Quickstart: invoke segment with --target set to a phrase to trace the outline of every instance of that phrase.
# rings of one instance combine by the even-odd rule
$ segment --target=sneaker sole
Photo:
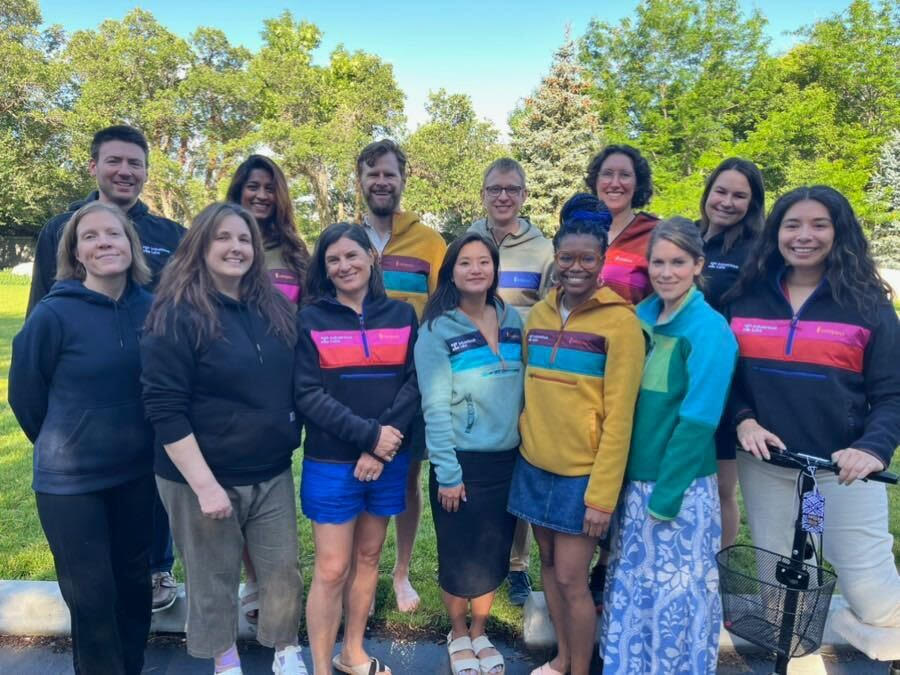
[[[164,611],[172,607],[175,603],[177,599],[177,592],[172,599],[168,604],[157,607],[152,608],[151,613],[156,613]]]

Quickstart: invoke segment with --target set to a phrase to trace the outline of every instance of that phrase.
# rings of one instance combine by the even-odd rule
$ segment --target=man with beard
[[[385,288],[390,297],[411,303],[420,319],[427,299],[437,286],[437,276],[447,245],[438,233],[421,222],[417,214],[398,210],[406,179],[406,156],[397,144],[387,139],[368,144],[357,158],[357,178],[368,208],[363,225],[373,245],[379,253]],[[410,428],[412,458],[407,482],[406,511],[396,518],[397,552],[393,576],[393,586],[400,611],[409,612],[416,610],[420,599],[409,580],[409,567],[422,507],[420,472],[425,453],[424,422],[420,414]]]
[[[26,317],[49,291],[56,278],[57,250],[63,228],[75,211],[87,202],[96,200],[120,208],[134,224],[141,242],[144,256],[153,276],[147,290],[155,288],[162,270],[186,231],[182,226],[169,219],[153,214],[139,198],[147,178],[149,149],[145,136],[138,130],[121,124],[102,129],[94,135],[90,148],[89,173],[96,179],[97,189],[82,200],[71,204],[68,211],[52,218],[39,232]],[[154,612],[167,609],[173,605],[177,596],[177,584],[171,573],[174,557],[167,513],[157,496],[153,515],[153,538],[150,557]]]

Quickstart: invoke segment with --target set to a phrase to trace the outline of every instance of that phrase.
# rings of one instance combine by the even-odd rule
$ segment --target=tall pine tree
[[[530,196],[525,207],[532,220],[547,233],[557,229],[559,208],[574,192],[586,190],[583,180],[591,156],[602,147],[604,140],[599,118],[594,111],[583,67],[577,62],[575,46],[567,31],[565,43],[555,54],[550,72],[537,89],[512,115],[510,121],[512,150],[526,171]]]

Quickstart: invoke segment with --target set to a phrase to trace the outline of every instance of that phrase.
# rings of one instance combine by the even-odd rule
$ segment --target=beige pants
[[[888,505],[885,484],[857,481],[849,485],[838,485],[836,476],[820,472],[817,476],[819,488],[825,499],[824,557],[834,568],[838,576],[838,587],[852,610],[862,622],[875,626],[900,628],[900,579],[892,550],[893,538],[888,529]],[[797,508],[796,483],[797,471],[767,464],[744,452],[737,452],[739,480],[754,545],[784,555],[790,554]]]
[[[258,579],[260,605],[257,640],[265,646],[296,644],[302,608],[302,582],[299,566],[295,493],[292,472],[288,469],[276,477],[256,484],[225,488],[233,507],[232,516],[219,520],[202,515],[196,495],[187,484],[156,478],[160,496],[168,513],[173,536],[185,569],[188,606],[186,628],[188,654],[200,658],[211,658],[227,650],[236,641],[238,625],[238,593],[242,562],[242,550],[246,542]]]

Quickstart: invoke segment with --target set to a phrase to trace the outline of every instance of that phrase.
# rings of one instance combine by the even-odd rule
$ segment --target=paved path
[[[19,675],[68,675],[72,674],[71,655],[68,640],[62,639],[1,637],[0,642],[0,673]],[[382,639],[369,639],[366,648],[374,655],[386,660],[396,675],[445,675],[450,672],[444,645],[429,643],[395,643]],[[212,661],[191,658],[186,653],[182,638],[154,637],[148,646],[144,674],[149,675],[207,675],[212,672]],[[887,665],[869,661],[856,653],[841,653],[825,656],[827,675],[886,675]],[[738,653],[722,654],[718,672],[722,675],[764,675],[770,672],[771,663],[754,654],[744,656]],[[240,643],[243,671],[248,675],[269,675],[271,671],[272,651],[253,643]],[[499,645],[506,657],[508,675],[525,675],[542,662],[540,656],[525,654],[508,645]]]

